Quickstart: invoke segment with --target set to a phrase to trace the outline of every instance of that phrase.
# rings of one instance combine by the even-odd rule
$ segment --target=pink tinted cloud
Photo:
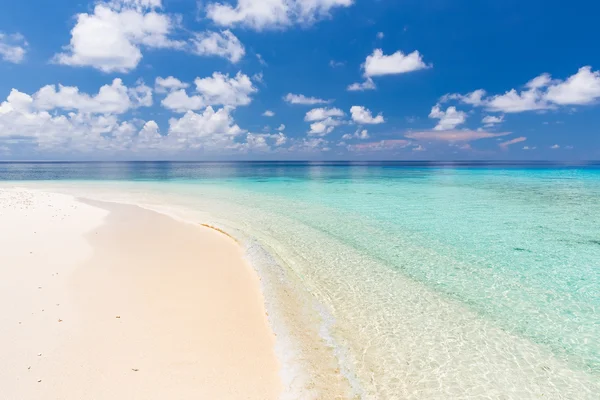
[[[353,151],[374,151],[405,147],[409,145],[410,141],[402,139],[394,139],[392,140],[383,140],[376,142],[361,143],[353,145],[348,146],[349,149]]]
[[[467,142],[481,139],[505,136],[511,133],[510,132],[492,133],[483,131],[461,130],[454,130],[450,131],[425,131],[409,132],[405,134],[406,138],[418,140],[442,141],[453,142]]]
[[[506,150],[510,145],[522,142],[527,140],[527,138],[525,137],[519,137],[514,139],[500,143],[499,142],[499,146],[503,149]]]

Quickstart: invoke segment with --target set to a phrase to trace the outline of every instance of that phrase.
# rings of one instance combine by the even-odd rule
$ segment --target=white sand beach
[[[233,239],[209,228],[182,223],[163,215],[134,206],[82,201],[69,196],[23,189],[0,189],[0,366],[1,397],[8,400],[55,399],[270,399],[278,397],[282,389],[279,377],[279,365],[274,352],[275,338],[269,326],[257,274],[242,258],[242,250]]]

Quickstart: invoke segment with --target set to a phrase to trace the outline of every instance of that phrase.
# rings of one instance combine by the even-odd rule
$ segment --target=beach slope
[[[274,351],[275,338],[268,324],[258,278],[254,270],[243,260],[241,248],[230,238],[214,230],[177,221],[163,215],[134,206],[81,201],[69,196],[21,189],[0,189],[0,359],[0,386],[6,399],[259,399],[276,399],[281,391],[279,367]]]

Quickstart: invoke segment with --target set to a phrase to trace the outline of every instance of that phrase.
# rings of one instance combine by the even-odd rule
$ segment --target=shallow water
[[[417,399],[538,399],[600,399],[600,169],[594,167],[484,166],[469,167],[409,166],[390,164],[210,164],[128,163],[124,164],[0,164],[0,179],[15,184],[45,186],[99,199],[132,202],[191,221],[216,224],[242,239],[252,262],[262,276],[271,322],[277,334],[288,398],[312,398]]]

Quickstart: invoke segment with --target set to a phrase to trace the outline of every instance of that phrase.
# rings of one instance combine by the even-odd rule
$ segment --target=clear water
[[[271,322],[278,337],[278,346],[287,398],[437,399],[600,399],[600,167],[447,165],[256,163],[222,164],[164,163],[124,163],[120,164],[0,164],[0,180],[3,185],[34,185],[99,199],[132,202],[194,222],[216,224],[244,241],[249,259],[261,275]]]

